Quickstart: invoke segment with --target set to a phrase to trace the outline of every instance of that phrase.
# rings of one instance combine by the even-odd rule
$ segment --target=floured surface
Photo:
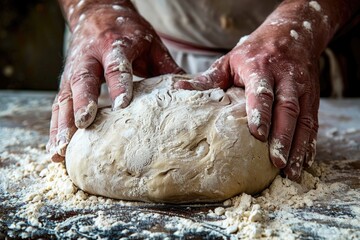
[[[278,177],[268,190],[255,197],[244,194],[218,205],[208,205],[204,204],[180,206],[172,206],[160,204],[147,204],[112,200],[88,195],[74,187],[65,173],[64,165],[51,163],[44,149],[46,141],[52,100],[54,95],[41,94],[0,92],[0,239],[6,236],[21,238],[44,238],[48,239],[69,238],[105,239],[127,237],[160,239],[167,238],[206,238],[210,239],[245,238],[256,239],[261,237],[271,239],[359,239],[360,223],[359,195],[360,169],[360,100],[322,100],[320,107],[320,128],[318,147],[317,163],[305,177],[300,185]]]
[[[127,108],[116,111],[106,108],[100,110],[94,123],[87,129],[78,130],[73,137],[67,149],[66,158],[66,167],[70,177],[80,189],[93,194],[125,200],[148,201],[173,203],[216,202],[222,201],[241,193],[256,194],[271,184],[278,172],[269,159],[268,144],[257,140],[250,133],[247,126],[244,91],[239,88],[230,88],[226,93],[220,89],[201,91],[177,90],[172,87],[178,77],[183,80],[184,76],[165,75],[135,83],[133,101]]]

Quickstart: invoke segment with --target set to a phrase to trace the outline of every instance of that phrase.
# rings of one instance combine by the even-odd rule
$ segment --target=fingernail
[[[53,155],[57,153],[56,148],[57,147],[53,144],[51,144],[49,143],[46,147],[47,152],[51,155]]]
[[[289,167],[286,171],[285,173],[287,177],[291,180],[296,181],[300,179],[302,168],[301,169],[301,164],[298,162],[293,163],[290,167],[289,165]]]
[[[71,134],[72,136],[70,129],[66,128],[67,129],[64,129],[59,132],[58,133],[56,139],[57,139],[56,144],[56,152],[61,156],[65,156],[65,154],[66,148],[70,140]]]
[[[90,101],[88,105],[78,110],[75,115],[75,125],[79,128],[85,128],[89,126],[93,121],[95,118],[97,110],[97,105],[94,101]]]
[[[264,136],[263,141],[266,141],[268,137],[268,127],[266,125],[262,124],[257,128],[257,129],[259,136],[263,136],[263,138]]]
[[[113,105],[113,110],[118,110],[127,106],[128,104],[128,98],[127,100],[126,95],[127,94],[123,93],[121,94],[115,98]]]
[[[51,160],[54,162],[62,162],[64,159],[64,157],[57,155],[59,154],[55,154],[51,156]]]
[[[59,154],[61,156],[65,156],[66,150],[66,146],[67,148],[68,143],[67,139],[65,137],[61,137],[58,142],[57,147],[56,145],[56,150],[57,154]]]

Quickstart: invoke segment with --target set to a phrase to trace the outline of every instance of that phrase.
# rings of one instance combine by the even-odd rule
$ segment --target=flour
[[[260,125],[261,121],[261,115],[259,110],[257,109],[253,109],[251,112],[251,114],[250,123],[255,125],[258,126]]]
[[[19,191],[26,203],[17,214],[25,220],[13,223],[8,230],[22,231],[22,237],[28,237],[43,224],[38,220],[43,217],[41,208],[50,203],[57,205],[61,204],[61,209],[73,210],[80,209],[89,209],[95,214],[79,215],[57,225],[53,230],[61,232],[61,236],[73,237],[78,236],[76,232],[75,223],[84,222],[77,227],[80,232],[86,233],[106,231],[120,226],[130,228],[131,224],[110,216],[104,212],[99,204],[104,206],[118,203],[130,206],[141,206],[141,203],[124,202],[92,196],[76,189],[69,180],[63,164],[50,163],[49,158],[41,158],[47,155],[42,151],[29,148],[27,150],[32,157],[28,157],[24,164],[10,171],[17,172],[18,178],[23,180],[29,177],[33,169],[38,169],[33,176],[37,182],[33,188]],[[300,184],[295,183],[281,177],[277,177],[272,185],[259,196],[254,198],[246,193],[225,202],[223,207],[214,208],[213,212],[222,219],[212,223],[228,234],[240,239],[245,238],[258,238],[262,237],[286,239],[297,239],[299,235],[295,234],[290,226],[296,220],[296,208],[311,207],[324,195],[331,195],[345,188],[344,184],[324,184],[318,177],[305,172]],[[194,233],[204,231],[203,223],[195,223],[191,220],[179,218],[171,218],[165,226],[169,231],[173,231],[174,236],[181,237],[189,232]],[[167,237],[165,233],[154,233],[145,230],[130,234],[131,237]],[[142,221],[159,218],[157,214],[143,214],[138,216]],[[356,237],[356,233],[349,231],[342,231],[335,228],[331,231],[338,235],[343,234]],[[327,167],[317,165],[314,170],[324,175]],[[212,236],[222,236],[216,231],[211,231]],[[322,233],[328,235],[329,228],[323,228]],[[355,225],[360,223],[358,219],[354,219],[351,224]],[[359,212],[359,207],[353,206],[353,212]],[[86,219],[91,219],[92,224],[86,224]],[[72,226],[68,231],[62,232],[68,226]],[[312,228],[319,228],[315,224]],[[123,230],[123,234],[130,233]],[[40,170],[45,164],[46,168]],[[230,201],[232,206],[228,206]],[[310,225],[314,223],[306,223]]]
[[[313,30],[312,29],[311,22],[307,21],[303,21],[303,24],[302,24],[305,29],[309,31]]]
[[[74,9],[73,5],[70,5],[68,13],[68,18],[70,18],[74,11]]]
[[[271,155],[276,157],[280,159],[285,165],[287,162],[282,152],[284,147],[280,141],[281,140],[275,139],[274,139],[272,143],[270,145],[270,153]]]
[[[317,1],[310,1],[309,4],[309,6],[318,12],[322,11],[321,10],[321,7]]]
[[[0,108],[0,238],[45,238],[49,236],[55,238],[92,239],[107,238],[111,232],[113,238],[171,239],[180,238],[259,239],[360,239],[360,213],[359,200],[360,202],[359,178],[358,161],[359,145],[354,143],[358,142],[360,112],[358,107],[351,104],[353,100],[348,100],[343,107],[335,101],[322,101],[320,109],[320,135],[318,139],[318,152],[317,159],[311,168],[303,174],[299,184],[279,177],[268,188],[258,195],[252,196],[245,194],[231,198],[216,206],[203,204],[178,207],[157,204],[121,201],[91,195],[80,190],[73,185],[67,174],[63,163],[52,163],[49,156],[45,151],[45,147],[52,97],[46,96],[24,95],[24,98],[15,98],[10,94],[5,96],[0,95],[0,101],[4,100]],[[21,127],[14,127],[11,117],[13,115],[24,117],[24,120],[17,120]],[[30,114],[36,115],[36,125],[31,121]],[[40,129],[39,124],[43,124],[44,132]]]
[[[83,21],[85,19],[86,15],[85,14],[81,14],[79,18],[79,22]]]
[[[345,184],[340,183],[326,184],[321,181],[319,177],[313,175],[308,172],[304,172],[300,183],[296,183],[284,178],[277,177],[269,188],[262,192],[260,196],[255,197],[245,194],[239,196],[231,199],[233,205],[229,207],[219,207],[209,212],[210,215],[214,214],[226,217],[216,223],[225,228],[228,232],[236,235],[239,239],[246,238],[274,237],[275,238],[297,239],[300,236],[293,232],[290,226],[297,223],[299,220],[294,218],[298,208],[311,208],[320,199],[340,192],[348,188]],[[358,237],[360,234],[350,231],[341,231],[335,228],[337,236],[343,236],[340,234],[346,234],[346,236]],[[325,174],[326,165],[318,165],[310,171],[317,172],[317,174]],[[324,229],[320,233],[324,236],[332,236]],[[360,218],[358,217],[352,224],[360,224]],[[313,229],[319,227],[313,223],[307,223],[312,225]],[[359,211],[357,205],[353,210],[354,212]],[[355,196],[360,197],[359,193],[352,192]],[[340,223],[341,219],[335,220]],[[325,229],[329,232],[329,227]],[[320,214],[318,217],[323,218]],[[331,234],[335,234],[333,230]]]
[[[291,30],[290,32],[290,36],[294,38],[296,40],[298,40],[299,36],[299,35],[295,30]]]
[[[76,6],[78,8],[80,8],[85,2],[85,0],[80,0]]]
[[[98,105],[97,107],[97,105],[93,100],[89,101],[88,105],[83,108],[78,110],[75,115],[75,124],[80,128],[84,128],[89,126],[93,121],[96,115]]]
[[[122,6],[118,5],[112,5],[112,7],[113,9],[118,11],[124,9]]]

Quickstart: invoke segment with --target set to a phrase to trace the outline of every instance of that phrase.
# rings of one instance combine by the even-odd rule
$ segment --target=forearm
[[[135,8],[130,0],[80,0],[76,3],[71,0],[58,0],[60,6],[63,12],[63,15],[69,26],[72,31],[81,19],[81,15],[86,14],[89,10],[92,11],[96,10],[100,6],[102,6],[116,9],[119,8],[126,8],[130,9],[135,10]]]
[[[299,45],[307,48],[303,50],[310,50],[312,57],[318,57],[334,36],[351,18],[358,10],[360,5],[360,1],[356,0],[319,0],[315,1],[303,0],[284,0],[259,28],[261,35],[270,36],[279,35],[279,37],[291,36],[293,40]]]

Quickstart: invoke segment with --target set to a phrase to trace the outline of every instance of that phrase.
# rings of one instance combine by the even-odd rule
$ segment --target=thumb
[[[175,88],[191,90],[205,90],[215,88],[220,88],[225,89],[229,88],[232,84],[232,80],[228,60],[229,59],[224,56],[215,61],[210,67],[209,69],[202,73],[196,76],[194,79],[186,81],[187,80],[181,80],[175,83],[174,86]]]
[[[155,41],[151,50],[152,62],[153,67],[150,73],[154,76],[172,73],[175,74],[184,74],[186,73],[174,60],[168,50],[165,46],[161,41],[160,39],[155,40]]]

